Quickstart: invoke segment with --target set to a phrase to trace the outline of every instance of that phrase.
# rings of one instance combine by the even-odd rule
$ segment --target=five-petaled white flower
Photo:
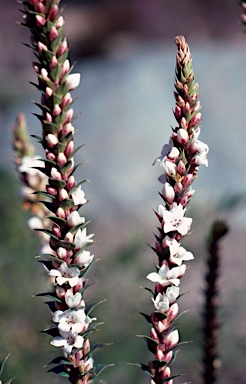
[[[74,243],[77,249],[81,249],[82,248],[86,245],[93,242],[94,241],[90,238],[94,236],[94,234],[91,234],[87,236],[87,233],[86,228],[82,229],[84,230],[79,229],[76,234],[74,239]]]
[[[51,342],[52,345],[56,347],[61,347],[63,348],[65,353],[70,354],[71,354],[72,350],[73,347],[78,348],[78,349],[83,347],[84,339],[81,335],[75,334],[77,333],[73,334],[70,330],[70,332],[65,332],[60,330],[60,336],[55,336]]]
[[[158,283],[162,286],[174,285],[177,286],[181,283],[179,277],[183,275],[185,271],[186,266],[184,265],[170,269],[169,268],[166,264],[163,264],[159,270],[157,274],[157,272],[153,272],[148,275],[147,278],[148,279],[153,282]]]
[[[155,299],[153,297],[152,299],[154,306],[156,310],[161,312],[164,313],[169,310],[169,302],[168,298],[165,294],[158,293],[158,294]]]
[[[74,258],[74,263],[86,267],[91,263],[94,257],[94,255],[91,255],[89,251],[83,250],[83,251],[76,255],[75,260]]]
[[[194,257],[192,253],[185,250],[176,240],[177,239],[172,239],[168,236],[166,236],[163,241],[163,243],[169,247],[170,255],[170,260],[171,262],[180,266],[181,265],[183,261],[187,261],[193,259],[194,259]]]
[[[57,282],[60,286],[67,282],[68,282],[71,287],[73,287],[77,285],[79,281],[79,276],[80,272],[78,268],[76,267],[70,267],[65,263],[67,262],[63,262],[60,266],[60,269],[53,269],[49,271],[49,275],[52,276],[56,276],[56,280]]]
[[[53,320],[55,323],[59,323],[58,325],[59,331],[67,332],[71,332],[70,331],[74,334],[78,334],[83,331],[85,331],[88,327],[92,320],[90,317],[85,314],[84,309],[80,309],[76,311],[76,310],[69,309],[64,311],[59,310],[53,313]]]
[[[85,194],[83,190],[82,190],[80,185],[73,191],[72,196],[72,198],[75,206],[76,205],[81,205],[86,203],[87,201],[87,199],[85,199]]]
[[[192,222],[192,218],[188,218],[184,217],[185,212],[187,208],[183,208],[182,204],[178,204],[175,202],[170,210],[167,210],[163,205],[159,204],[157,210],[158,214],[163,218],[164,226],[163,228],[165,233],[168,233],[172,231],[176,231],[183,235],[183,236],[187,234],[190,228]]]

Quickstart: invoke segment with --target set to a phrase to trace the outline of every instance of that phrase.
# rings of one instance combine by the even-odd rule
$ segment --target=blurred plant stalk
[[[178,300],[180,296],[180,281],[186,270],[185,262],[194,258],[192,254],[181,246],[181,241],[189,232],[192,219],[185,216],[187,205],[195,192],[191,186],[193,181],[197,176],[197,172],[200,165],[208,165],[207,158],[208,146],[198,139],[200,133],[201,115],[200,111],[201,107],[198,98],[198,85],[195,81],[191,56],[188,44],[183,36],[177,36],[176,41],[177,47],[175,93],[176,105],[174,111],[177,124],[173,131],[168,144],[164,145],[160,155],[153,164],[158,163],[164,171],[159,180],[163,185],[161,196],[164,203],[158,205],[156,214],[160,224],[158,230],[155,246],[151,247],[159,257],[155,272],[148,274],[147,279],[155,283],[152,300],[154,308],[150,316],[143,314],[151,325],[150,336],[142,336],[146,339],[149,350],[154,354],[154,358],[147,365],[141,364],[141,368],[151,374],[151,384],[172,384],[174,377],[181,375],[173,375],[170,366],[175,358],[177,349],[181,343],[178,331],[176,327],[179,314]]]
[[[207,245],[208,253],[209,253],[207,261],[207,270],[205,278],[206,285],[204,290],[205,300],[203,315],[203,384],[213,384],[217,382],[221,362],[219,358],[219,349],[218,345],[219,329],[220,327],[218,315],[219,303],[219,286],[218,281],[220,272],[221,254],[220,244],[221,238],[225,236],[228,232],[228,226],[222,221],[215,221],[212,226]]]

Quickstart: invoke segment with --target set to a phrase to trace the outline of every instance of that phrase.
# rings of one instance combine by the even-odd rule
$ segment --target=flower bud
[[[66,186],[67,190],[69,190],[69,191],[73,188],[74,188],[76,184],[74,176],[73,175],[69,177],[67,181]]]
[[[56,28],[57,27],[52,26],[50,30],[49,37],[50,42],[53,42],[58,36],[58,32]]]
[[[168,336],[166,338],[166,349],[168,349],[174,347],[176,344],[177,346],[178,340],[179,342],[179,337],[178,330],[175,330],[168,334]]]
[[[201,114],[199,111],[198,113],[194,115],[191,119],[189,123],[189,126],[190,128],[195,126],[201,123]]]
[[[53,188],[48,185],[46,185],[46,189],[49,194],[53,196],[56,196],[57,194],[57,190],[54,188]]]
[[[58,139],[55,135],[51,134],[48,134],[45,139],[46,139],[47,143],[50,148],[53,148],[56,144],[57,146],[58,140]]]
[[[74,112],[72,108],[70,109],[69,109],[66,115],[66,123],[70,123],[73,117],[73,112]]]
[[[181,128],[179,130],[178,128],[177,135],[177,139],[178,143],[182,144],[180,145],[184,145],[188,142],[189,138],[188,132],[185,129]]]
[[[66,83],[68,87],[69,91],[74,90],[77,86],[78,88],[78,86],[80,82],[80,73],[73,73],[75,74],[70,74],[66,79]]]
[[[46,87],[45,92],[47,98],[48,96],[48,98],[52,96],[53,92],[53,91],[50,87]]]
[[[71,232],[67,232],[67,233],[64,238],[64,240],[69,242],[73,243],[73,236]]]
[[[60,115],[62,111],[59,105],[57,104],[55,104],[54,107],[53,111],[53,115],[56,116]]]
[[[63,260],[67,255],[67,252],[65,248],[61,247],[60,246],[57,250],[57,254],[59,258]]]
[[[46,121],[48,122],[52,122],[52,117],[50,113],[46,112]]]
[[[61,15],[57,20],[56,23],[56,27],[57,29],[61,28],[64,24],[64,19]]]
[[[177,317],[179,308],[178,309],[178,305],[179,304],[175,303],[174,304],[170,306],[168,313],[168,317],[167,319],[168,323],[170,323]]]
[[[61,189],[59,192],[59,201],[64,201],[62,200],[68,199],[69,196],[68,195],[67,191],[65,189]]]
[[[57,237],[60,238],[61,236],[61,232],[60,227],[59,227],[55,224],[53,224],[52,229],[53,234]]]
[[[177,172],[181,175],[185,174],[186,170],[186,168],[184,162],[181,160],[180,160],[177,166]]]
[[[73,227],[80,224],[85,222],[85,218],[84,217],[80,217],[79,213],[77,212],[79,211],[73,211],[67,218],[67,224],[71,227]]]
[[[67,159],[65,155],[63,154],[65,153],[60,152],[57,157],[57,163],[59,167],[60,165],[60,167],[64,165],[67,161]]]
[[[179,120],[180,119],[182,115],[182,111],[180,107],[176,105],[174,113],[176,119]]]
[[[51,60],[49,66],[49,67],[51,70],[57,66],[58,62],[58,60],[56,56],[54,55]]]
[[[192,174],[188,174],[183,178],[182,183],[183,187],[186,188],[191,185],[192,182],[194,177],[193,176]]]
[[[180,122],[180,126],[184,129],[187,130],[188,128],[188,124],[185,118],[186,117],[182,117]]]
[[[51,170],[51,178],[54,179],[58,180],[62,180],[62,177],[60,172],[58,172],[58,170],[56,168],[52,167]]]
[[[43,17],[39,15],[36,15],[36,22],[37,26],[41,28],[42,27],[46,24],[46,19]]]
[[[171,203],[173,202],[175,197],[175,193],[173,187],[167,182],[166,182],[163,187],[162,192],[162,194],[166,200],[167,200],[169,204],[173,204]]]
[[[57,57],[59,57],[68,50],[68,46],[66,38],[64,38],[64,39],[60,44],[57,51]]]
[[[67,157],[74,151],[74,142],[71,140],[67,145],[64,152]]]
[[[66,215],[65,216],[65,212],[63,208],[59,207],[56,212],[56,216],[60,218],[65,219]]]

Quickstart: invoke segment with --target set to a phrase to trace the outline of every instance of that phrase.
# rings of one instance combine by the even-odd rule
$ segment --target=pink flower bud
[[[69,198],[67,191],[65,189],[61,189],[59,192],[59,201],[62,201]]]
[[[57,104],[55,104],[54,107],[53,111],[53,115],[56,116],[60,115],[62,111],[59,105]]]
[[[62,65],[61,67],[62,69],[62,73],[61,77],[62,77],[69,71],[70,67],[70,63],[68,59],[66,59]]]
[[[180,107],[176,105],[174,113],[176,119],[179,120],[181,118],[182,114],[181,108]]]
[[[156,332],[154,328],[152,327],[150,330],[150,337],[155,340],[158,341],[159,340]]]
[[[64,288],[57,286],[59,287],[55,287],[57,288],[55,289],[57,297],[62,300],[66,300],[65,299],[66,290]]]
[[[58,172],[58,170],[56,168],[52,167],[51,170],[51,178],[54,179],[58,180],[62,180],[62,177],[60,172]]]
[[[166,366],[166,368],[165,366],[161,374],[161,378],[164,379],[168,379],[166,378],[170,377],[171,373],[171,371],[170,367]]]
[[[46,24],[46,19],[43,17],[39,15],[36,15],[36,22],[37,26],[41,28],[42,27]]]
[[[67,161],[67,159],[65,155],[64,156],[64,152],[63,154],[62,152],[58,154],[57,159],[57,163],[59,166],[63,166]]]
[[[74,293],[78,292],[79,291],[80,291],[83,286],[83,281],[81,277],[79,280],[79,281],[75,287],[73,287]]]
[[[72,102],[72,98],[70,93],[67,93],[62,100],[61,104],[60,105],[62,109],[63,109]]]
[[[168,336],[166,338],[166,349],[168,349],[177,345],[178,341],[179,341],[179,337],[178,330],[175,330],[168,334]]]
[[[46,69],[44,68],[42,68],[40,72],[41,77],[46,80],[49,80],[48,73]]]
[[[180,160],[177,166],[177,172],[181,175],[185,174],[186,170],[186,168],[184,162],[181,160]]]
[[[66,115],[66,123],[70,123],[73,117],[73,112],[74,112],[72,108],[70,109],[69,109]]]
[[[33,68],[36,73],[39,73],[39,64],[35,62],[32,63]]]
[[[195,126],[201,123],[201,114],[199,111],[198,113],[194,115],[191,119],[189,123],[189,126],[190,128]]]
[[[62,136],[66,136],[70,133],[74,133],[74,128],[71,123],[67,123],[67,125],[66,123],[62,129]]]
[[[64,24],[64,19],[61,15],[57,20],[56,23],[56,27],[57,29],[61,28]]]
[[[182,97],[180,96],[177,97],[177,102],[179,106],[180,107],[184,107],[185,105],[185,103]]]
[[[168,314],[168,318],[167,319],[168,323],[170,323],[177,317],[179,308],[178,309],[178,305],[179,304],[175,303],[169,308]]]
[[[71,232],[69,232],[65,235],[64,240],[69,242],[72,243],[73,243],[73,236]]]
[[[60,43],[60,44],[57,51],[57,57],[59,57],[68,50],[68,46],[66,38]]]
[[[162,194],[168,202],[168,203],[172,204],[172,201],[173,203],[175,197],[175,193],[173,187],[167,182],[166,182],[163,187],[162,192]]]
[[[53,22],[58,15],[59,14],[59,10],[58,5],[55,4],[51,6],[48,12],[48,19]]]
[[[46,121],[48,122],[52,122],[52,117],[50,113],[46,112]]]
[[[43,50],[46,51],[48,50],[48,47],[44,44],[42,42],[38,42],[37,46],[38,44],[38,50],[40,54]]]
[[[49,34],[49,38],[50,42],[53,42],[58,36],[58,32],[56,28],[57,27],[52,26]]]
[[[56,158],[55,154],[51,152],[50,153],[47,149],[46,152],[46,158],[49,160],[54,161]]]
[[[63,260],[64,259],[66,258],[67,254],[67,250],[65,248],[61,247],[60,246],[57,250],[57,254],[59,258]]]
[[[176,165],[170,161],[166,160],[163,165],[164,165],[164,169],[167,176],[172,177],[174,178],[176,175]]]
[[[47,192],[53,196],[56,196],[57,194],[57,190],[56,189],[51,187],[47,185],[46,188]]]
[[[74,74],[70,74],[66,79],[66,83],[68,87],[69,91],[74,90],[77,86],[78,88],[78,86],[80,82],[80,73],[76,73]]]
[[[164,360],[164,356],[163,352],[159,349],[158,349],[155,355],[155,358],[158,360]]]
[[[50,148],[53,148],[56,144],[57,146],[58,140],[58,139],[55,135],[51,134],[48,134],[45,139],[46,139],[47,143]]]
[[[74,151],[74,142],[71,140],[67,145],[64,152],[67,157]]]
[[[184,107],[183,110],[183,112],[186,114],[189,110],[190,112],[190,104],[187,102],[186,102]]]
[[[39,2],[36,7],[37,12],[44,14],[45,12],[45,8],[44,4],[43,4],[40,2]]]
[[[49,66],[49,67],[51,70],[57,66],[58,62],[58,60],[56,56],[54,55],[51,60]]]
[[[53,91],[50,87],[46,87],[45,92],[47,98],[51,97],[53,93]]]
[[[70,191],[76,184],[74,176],[70,176],[67,181],[66,186],[66,188]]]
[[[65,219],[66,215],[65,214],[65,210],[64,212],[63,208],[59,207],[56,212],[56,216],[60,218]]]
[[[177,132],[177,136],[176,138],[179,144],[184,145],[188,142],[189,138],[189,134],[188,134],[187,130],[186,130],[182,128],[180,128],[180,130],[179,128]]]
[[[61,232],[60,227],[56,226],[58,225],[53,224],[52,229],[53,234],[57,237],[60,238],[61,236]]]
[[[183,187],[186,188],[191,185],[192,182],[194,177],[193,176],[192,174],[188,174],[183,178],[182,183]]]
[[[188,128],[188,124],[185,118],[186,117],[182,117],[180,122],[180,126],[184,129],[187,130]]]
[[[177,182],[174,187],[174,189],[175,193],[176,193],[180,192],[183,188],[183,186],[181,182]]]

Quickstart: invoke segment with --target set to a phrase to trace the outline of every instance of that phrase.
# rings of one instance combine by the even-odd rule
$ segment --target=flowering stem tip
[[[180,281],[186,270],[185,262],[191,260],[195,257],[181,245],[181,241],[189,232],[193,219],[186,217],[186,208],[195,191],[191,187],[193,181],[197,176],[199,165],[208,165],[207,158],[208,146],[198,139],[200,133],[201,115],[200,111],[201,107],[198,98],[198,85],[195,81],[190,50],[183,36],[177,36],[176,41],[177,48],[176,63],[175,98],[176,102],[174,113],[177,123],[172,133],[168,143],[163,146],[161,154],[153,163],[159,163],[163,172],[159,179],[163,186],[161,194],[164,203],[158,205],[156,214],[160,224],[153,249],[157,255],[158,259],[155,272],[148,274],[147,279],[155,284],[152,300],[154,308],[150,315],[143,314],[151,325],[150,337],[145,336],[149,349],[154,355],[154,359],[147,364],[140,367],[151,375],[151,384],[173,384],[173,377],[170,366],[174,359],[179,342],[179,333],[174,323],[179,314],[178,300],[180,296]]]
[[[38,80],[36,86],[41,93],[41,102],[36,104],[42,112],[36,115],[42,124],[42,136],[36,137],[43,147],[45,154],[45,159],[39,159],[39,164],[33,164],[33,171],[35,175],[37,170],[45,175],[45,184],[43,189],[38,192],[35,184],[35,193],[42,197],[42,201],[48,213],[36,230],[43,233],[48,241],[41,255],[40,259],[53,283],[53,292],[38,294],[51,298],[48,304],[52,314],[53,325],[44,331],[52,337],[51,345],[62,349],[63,354],[50,362],[56,366],[49,370],[67,378],[73,384],[84,384],[91,383],[104,367],[100,365],[95,365],[92,353],[103,344],[90,345],[89,334],[98,327],[95,323],[96,318],[91,317],[91,311],[96,304],[90,305],[85,303],[84,295],[87,288],[91,285],[86,278],[86,274],[93,262],[93,257],[87,247],[93,243],[93,234],[87,234],[87,224],[85,218],[78,211],[88,202],[81,187],[84,181],[78,183],[75,178],[75,170],[79,167],[74,164],[74,155],[77,150],[74,145],[73,109],[71,108],[73,101],[71,93],[79,84],[80,74],[71,74],[72,68],[68,56],[69,49],[66,38],[62,36],[64,21],[58,0],[30,0],[22,2],[24,7],[24,24],[31,32],[31,47],[37,59],[33,64]],[[33,173],[24,168],[19,170],[29,177],[29,185],[33,178]],[[50,225],[45,225],[48,219]]]

